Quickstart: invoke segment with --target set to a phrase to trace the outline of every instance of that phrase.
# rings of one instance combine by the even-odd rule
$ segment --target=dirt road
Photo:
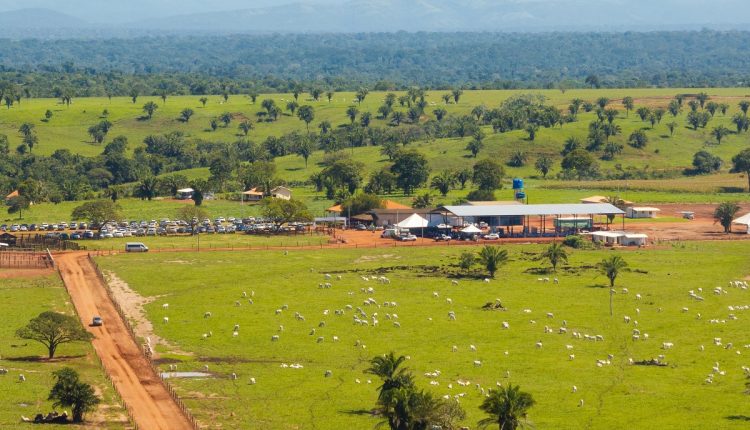
[[[104,326],[86,328],[97,337],[93,341],[93,345],[122,398],[132,413],[139,428],[151,430],[189,430],[193,428],[169,394],[140,351],[139,347],[132,339],[85,253],[77,252],[58,255],[57,262],[63,279],[79,315],[86,325],[95,316],[101,316],[104,321]]]

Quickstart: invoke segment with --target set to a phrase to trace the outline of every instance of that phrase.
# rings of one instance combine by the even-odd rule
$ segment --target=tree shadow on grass
[[[592,285],[588,285],[587,288],[608,289],[610,288],[609,285],[599,284],[594,284]]]
[[[5,357],[5,360],[15,362],[59,362],[82,358],[86,356],[82,354],[81,355],[63,356],[57,356],[51,359],[41,356],[33,356],[11,357]]]
[[[373,416],[377,415],[372,410],[360,409],[358,410],[345,410],[339,411],[339,412],[351,415],[364,416]]]
[[[743,421],[750,422],[750,416],[742,415],[729,415],[731,416],[726,416],[725,419],[732,421]]]

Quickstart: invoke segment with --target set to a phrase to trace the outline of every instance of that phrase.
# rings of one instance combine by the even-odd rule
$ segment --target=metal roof
[[[443,206],[441,209],[460,217],[513,216],[557,215],[597,215],[624,214],[624,212],[613,205],[606,203],[600,203],[596,204],[546,204],[512,205],[472,206]]]

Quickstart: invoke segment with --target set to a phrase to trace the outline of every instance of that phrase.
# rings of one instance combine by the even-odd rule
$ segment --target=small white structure
[[[626,217],[631,218],[655,218],[660,209],[653,207],[628,207],[626,210]]]
[[[744,225],[748,228],[747,230],[747,234],[750,234],[750,213],[748,213],[732,221],[732,224],[737,224]]]
[[[592,237],[592,241],[598,243],[602,243],[609,246],[621,245],[622,246],[646,246],[648,237],[646,234],[636,233],[631,233],[620,231],[596,231],[598,232],[589,233]]]
[[[475,225],[471,224],[461,230],[461,233],[470,234],[480,234],[481,230],[477,227]]]
[[[292,191],[289,189],[283,186],[277,186],[271,190],[271,197],[286,200],[291,200],[292,196]]]
[[[182,200],[186,200],[191,199],[194,192],[194,189],[190,188],[185,188],[181,189],[177,190],[176,198]]]
[[[409,229],[426,228],[429,224],[428,220],[424,218],[418,214],[414,213],[402,221],[395,225],[399,228],[405,229]]]

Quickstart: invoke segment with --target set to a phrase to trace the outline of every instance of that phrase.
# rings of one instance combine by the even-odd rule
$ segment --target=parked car
[[[94,316],[92,320],[92,322],[91,326],[101,326],[103,325],[103,321],[101,317],[97,316]]]
[[[496,233],[490,233],[483,236],[482,237],[483,239],[488,240],[497,240],[500,238],[498,234]]]
[[[128,252],[148,252],[149,248],[144,244],[140,242],[128,242],[125,246],[125,251]]]
[[[433,238],[436,241],[449,241],[453,238],[452,237],[446,234],[439,234]]]
[[[418,237],[412,234],[408,234],[406,235],[402,235],[398,237],[398,240],[401,241],[416,241]]]
[[[367,226],[363,224],[358,224],[355,226],[355,230],[361,231],[365,231],[367,230]]]

